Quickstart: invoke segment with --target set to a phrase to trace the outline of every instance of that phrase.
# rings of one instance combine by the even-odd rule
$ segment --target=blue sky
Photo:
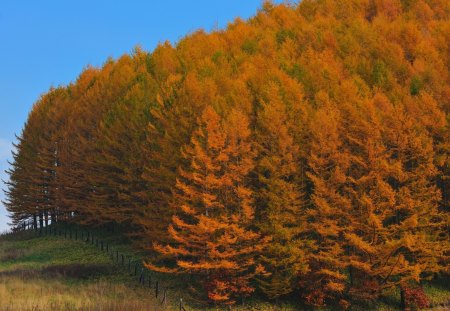
[[[150,51],[160,42],[168,40],[175,43],[183,36],[200,28],[208,31],[217,26],[223,28],[236,17],[248,18],[253,15],[262,4],[262,0],[230,0],[214,1],[208,0],[180,1],[134,1],[70,0],[66,1],[32,0],[1,0],[0,6],[0,176],[4,181],[7,177],[5,173],[15,134],[19,134],[34,102],[52,86],[63,85],[75,80],[84,67],[90,64],[99,67],[110,55],[114,58],[131,51],[137,44]],[[4,208],[0,203],[0,231],[6,230],[8,220]],[[4,197],[1,190],[0,199]],[[5,188],[2,182],[0,187]]]

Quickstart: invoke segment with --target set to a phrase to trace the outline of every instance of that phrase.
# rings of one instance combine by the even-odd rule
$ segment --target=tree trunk
[[[42,212],[40,212],[39,215],[39,228],[42,228],[43,226],[44,221],[44,217]]]
[[[51,215],[51,220],[52,224],[56,224],[57,222],[56,216],[55,212],[52,212]]]
[[[354,284],[353,269],[351,265],[349,267],[349,272],[350,286],[352,286],[352,288]]]
[[[37,229],[37,216],[35,213],[33,216],[33,227],[36,231]]]
[[[401,310],[406,310],[406,305],[405,292],[403,286],[400,286],[400,306]]]

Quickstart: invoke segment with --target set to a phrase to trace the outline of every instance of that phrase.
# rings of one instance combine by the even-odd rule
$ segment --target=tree
[[[294,125],[288,116],[287,108],[280,97],[278,88],[273,85],[269,90],[269,99],[263,106],[257,118],[258,128],[257,135],[258,147],[258,155],[256,169],[258,176],[257,192],[258,224],[261,233],[271,237],[271,241],[267,249],[261,257],[261,261],[270,275],[259,280],[262,290],[271,298],[277,298],[293,291],[297,286],[299,274],[307,273],[308,268],[306,257],[308,242],[302,234],[305,230],[305,220],[303,216],[306,206],[305,182],[303,178],[299,146],[295,144],[293,136]]]
[[[211,107],[207,107],[198,120],[198,128],[193,134],[190,144],[183,149],[183,157],[191,162],[187,168],[180,168],[179,175],[174,191],[174,199],[171,205],[175,212],[168,230],[170,237],[176,242],[171,245],[155,245],[156,250],[175,259],[177,264],[173,269],[159,268],[152,264],[146,264],[149,268],[161,271],[173,271],[189,273],[200,277],[207,291],[209,300],[220,303],[233,303],[237,297],[249,295],[254,289],[249,282],[254,275],[262,272],[255,262],[255,256],[261,253],[265,245],[259,234],[251,229],[254,210],[251,190],[248,186],[247,176],[253,167],[253,152],[251,146],[247,119],[243,114],[235,110],[226,118],[226,124]]]
[[[132,58],[127,58],[122,61],[119,78],[128,81],[119,92],[121,96],[116,98],[104,115],[98,126],[99,135],[95,145],[95,151],[92,160],[94,165],[101,174],[92,174],[89,179],[91,184],[95,185],[95,192],[91,196],[98,218],[109,224],[116,224],[121,226],[124,232],[133,236],[141,235],[140,219],[142,207],[149,203],[145,192],[148,185],[142,176],[145,163],[147,159],[144,152],[147,144],[146,128],[150,119],[150,109],[155,102],[156,84],[146,68],[148,54],[137,47]],[[112,81],[112,85],[119,83]]]
[[[351,226],[349,215],[351,208],[351,203],[343,191],[338,191],[346,179],[345,173],[349,166],[349,154],[345,152],[340,134],[341,130],[341,117],[339,111],[331,106],[325,106],[317,111],[313,118],[310,126],[311,134],[311,152],[308,162],[309,170],[308,175],[314,187],[311,197],[312,206],[306,213],[309,234],[315,241],[311,252],[308,256],[311,271],[301,279],[301,283],[304,290],[304,296],[307,302],[314,305],[324,305],[327,300],[334,300],[342,295],[346,288],[347,277],[344,270],[348,267],[349,262],[344,243],[344,235]]]
[[[35,157],[35,153],[27,138],[27,132],[24,130],[21,136],[17,137],[18,143],[14,145],[15,149],[12,153],[13,161],[10,168],[5,172],[9,175],[9,179],[6,183],[8,189],[5,191],[6,197],[4,204],[12,221],[11,225],[19,225],[23,222],[36,215],[34,200],[30,195],[31,191],[31,184],[28,180],[27,171],[31,167]]]
[[[394,105],[384,97],[377,99],[384,105],[383,118],[384,125],[383,138],[390,153],[390,160],[394,163],[396,170],[392,171],[387,181],[394,191],[394,200],[386,214],[383,223],[386,229],[384,238],[385,242],[384,248],[379,250],[385,258],[384,265],[379,268],[384,270],[383,286],[399,285],[406,286],[411,282],[417,282],[432,277],[434,273],[438,273],[446,270],[441,261],[448,253],[450,245],[448,241],[448,233],[445,228],[446,216],[437,209],[441,194],[435,183],[438,171],[434,163],[434,153],[432,139],[424,127],[416,123],[414,117],[405,111],[403,107]]]

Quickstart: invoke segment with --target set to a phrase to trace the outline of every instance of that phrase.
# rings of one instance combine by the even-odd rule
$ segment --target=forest
[[[224,29],[194,31],[175,44],[161,43],[150,53],[137,46],[132,53],[108,60],[99,68],[87,66],[72,84],[52,88],[35,102],[14,149],[5,204],[14,227],[31,220],[36,228],[60,221],[124,231],[148,255],[144,265],[152,270],[164,273],[190,275],[194,294],[205,303],[229,305],[260,292],[273,301],[288,296],[314,307],[331,305],[345,309],[358,301],[376,300],[385,289],[400,288],[403,304],[426,305],[421,282],[450,273],[449,213],[450,209],[450,1],[440,0],[305,0],[298,3],[264,3],[255,16],[246,21],[238,18]]]

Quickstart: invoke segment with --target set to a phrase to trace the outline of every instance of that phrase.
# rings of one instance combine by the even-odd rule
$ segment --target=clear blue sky
[[[32,105],[42,93],[46,92],[50,86],[64,85],[74,80],[86,65],[100,66],[110,56],[116,58],[132,50],[138,44],[150,52],[160,42],[168,40],[175,43],[183,36],[199,28],[210,30],[216,26],[223,28],[236,17],[248,18],[253,15],[262,4],[262,0],[196,0],[192,1],[178,0],[143,1],[59,0],[1,0],[0,7],[0,176],[3,180],[7,178],[5,172],[15,134],[20,134]],[[6,230],[8,219],[4,208],[0,203],[0,231]],[[1,190],[0,199],[4,197]],[[2,182],[0,187],[5,188]]]

